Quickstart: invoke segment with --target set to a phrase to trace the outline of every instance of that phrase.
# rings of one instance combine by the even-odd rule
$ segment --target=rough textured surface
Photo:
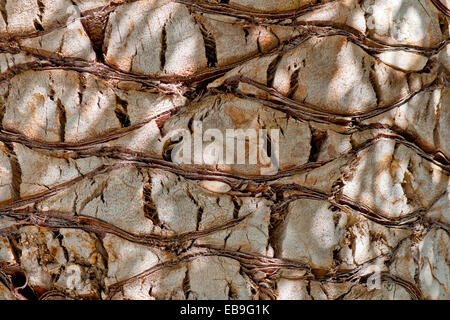
[[[342,299],[450,299],[450,126],[449,1],[429,0],[285,0],[201,0],[100,0],[0,0],[0,299],[261,299],[327,300]],[[241,133],[222,141],[230,129]]]

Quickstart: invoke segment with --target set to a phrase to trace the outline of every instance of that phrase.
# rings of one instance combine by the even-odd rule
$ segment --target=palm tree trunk
[[[300,0],[296,1],[254,0],[146,0],[92,1],[0,0],[0,299],[445,299],[450,299],[450,215],[449,176],[450,172],[449,3],[442,0]]]

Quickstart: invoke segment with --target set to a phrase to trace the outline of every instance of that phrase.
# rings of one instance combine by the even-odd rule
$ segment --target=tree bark
[[[237,0],[225,1],[203,0],[100,0],[0,0],[0,299],[449,299],[450,285],[450,173],[449,2],[441,0]],[[245,135],[226,138],[230,129]],[[250,162],[252,150],[256,150],[256,162]]]

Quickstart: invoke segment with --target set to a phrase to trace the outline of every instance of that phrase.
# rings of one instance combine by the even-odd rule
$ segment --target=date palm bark
[[[450,53],[449,37],[450,1],[438,0],[226,0],[138,0],[0,0],[0,299],[449,299],[450,285],[450,162]],[[179,145],[184,141],[172,135],[176,130],[193,134],[199,122],[204,130],[279,130],[278,140],[269,139],[256,164],[219,163],[203,158],[198,164],[180,161]],[[269,156],[277,148],[279,158]],[[250,151],[250,139],[243,144]]]

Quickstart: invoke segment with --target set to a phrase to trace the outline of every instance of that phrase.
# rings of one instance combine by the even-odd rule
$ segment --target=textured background
[[[111,299],[450,299],[450,187],[450,89],[449,0],[260,0],[202,1],[15,0],[0,0],[0,299],[53,299],[58,298]],[[276,164],[260,161],[254,165],[178,164],[171,151],[179,142],[169,136],[176,129],[192,130],[193,121],[202,121],[203,129],[280,129],[279,172],[260,176],[261,171]],[[374,274],[382,284],[373,290],[367,279]]]

